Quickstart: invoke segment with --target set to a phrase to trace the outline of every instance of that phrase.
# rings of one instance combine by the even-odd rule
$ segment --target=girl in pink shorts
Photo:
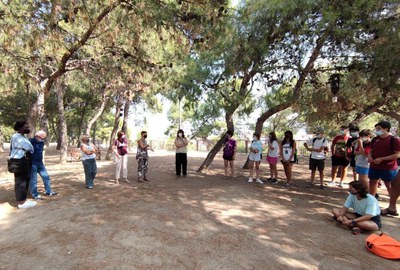
[[[271,183],[275,183],[277,182],[278,174],[277,166],[279,154],[279,146],[275,132],[271,132],[270,134],[269,132],[268,145],[268,150],[267,157],[266,159],[269,164],[270,170],[270,178],[267,180],[273,182]]]

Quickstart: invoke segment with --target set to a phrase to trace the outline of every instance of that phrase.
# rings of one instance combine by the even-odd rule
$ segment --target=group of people
[[[30,133],[30,129],[28,123],[24,121],[17,121],[14,126],[16,133],[11,137],[10,148],[9,158],[19,161],[19,169],[14,174],[14,189],[18,208],[23,209],[30,208],[36,206],[37,201],[27,200],[27,197],[29,189],[33,199],[37,200],[41,200],[44,198],[38,193],[37,186],[37,174],[39,174],[43,181],[45,189],[45,195],[50,197],[59,194],[51,189],[51,182],[45,166],[43,160],[44,139],[46,138],[46,132],[40,130],[35,133],[34,138],[28,139],[25,135]]]
[[[339,187],[343,187],[343,182],[349,164],[353,169],[353,181],[349,183],[349,190],[350,194],[342,208],[333,210],[335,220],[351,228],[356,234],[363,230],[378,230],[381,226],[380,215],[388,215],[397,216],[396,202],[400,194],[400,173],[398,169],[398,160],[400,160],[400,139],[393,136],[390,132],[391,126],[390,122],[381,121],[376,124],[373,138],[371,131],[366,129],[359,131],[358,127],[353,125],[340,127],[339,134],[335,136],[331,144],[332,160],[332,178],[329,186],[337,185],[335,179],[340,167],[340,178]],[[36,201],[27,200],[28,187],[34,200],[39,200],[43,199],[37,188],[37,173],[42,177],[46,196],[55,196],[59,194],[51,189],[50,179],[43,161],[44,140],[47,134],[42,130],[36,132],[34,138],[28,139],[25,135],[31,133],[28,124],[24,121],[17,121],[14,126],[15,134],[11,137],[10,152],[10,159],[17,159],[26,165],[26,169],[14,173],[15,183],[15,192],[18,208],[29,208],[36,205]],[[266,159],[269,165],[270,177],[268,181],[273,183],[277,182],[278,174],[277,165],[280,159],[283,166],[286,178],[285,186],[290,187],[293,165],[297,160],[297,146],[291,131],[286,131],[280,144],[274,132],[269,133],[267,142],[268,148]],[[307,186],[313,186],[316,172],[318,169],[320,181],[320,189],[324,188],[324,174],[325,160],[329,145],[329,141],[324,135],[324,130],[320,128],[315,131],[315,137],[304,143],[304,147],[310,152],[309,167],[311,174],[311,180]],[[96,157],[97,148],[90,140],[89,135],[84,134],[80,138],[86,188],[92,189],[97,172]],[[119,184],[121,173],[124,181],[129,183],[127,168],[129,143],[123,131],[119,131],[112,147],[116,160],[115,183]],[[254,133],[249,149],[248,161],[249,165],[249,175],[248,182],[264,183],[260,177],[260,164],[262,159],[263,145],[260,139],[260,134]],[[137,148],[136,159],[138,163],[138,182],[150,181],[146,175],[148,170],[149,150],[153,151],[152,147],[147,142],[147,131],[141,131],[141,137],[137,142]],[[185,136],[183,130],[179,128],[174,143],[176,150],[176,175],[185,177],[187,173],[187,152],[188,140]],[[237,149],[237,144],[233,137],[233,131],[227,131],[223,152],[225,178],[234,177],[234,162]],[[388,191],[390,200],[388,208],[380,210],[378,202],[377,187],[379,181],[383,181]],[[355,212],[350,212],[348,208],[353,208]]]
[[[270,178],[267,180],[275,184],[277,182],[278,174],[277,165],[279,161],[279,157],[281,158],[286,178],[285,187],[289,187],[292,179],[292,170],[293,164],[297,162],[297,148],[295,140],[294,140],[292,131],[286,131],[280,145],[278,142],[276,134],[273,132],[269,133],[268,140],[267,139],[268,148],[266,160],[268,162],[270,171]],[[264,183],[260,177],[260,164],[262,159],[263,145],[259,133],[254,133],[249,149],[248,161],[249,173],[248,183],[250,183],[254,181],[260,184]],[[235,155],[237,151],[237,146],[236,142],[233,138],[233,131],[227,131],[223,150],[223,154],[225,174],[225,178],[229,179],[234,176],[234,165]],[[230,166],[230,175],[228,170]],[[255,181],[254,178],[254,170],[255,172]]]

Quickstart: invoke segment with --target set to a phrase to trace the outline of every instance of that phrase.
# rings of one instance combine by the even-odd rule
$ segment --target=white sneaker
[[[18,208],[20,209],[24,209],[31,208],[37,205],[37,202],[28,200],[27,200],[22,204],[18,204]]]
[[[331,186],[336,186],[336,182],[335,181],[331,181],[331,182],[326,185],[333,187]]]
[[[248,183],[252,183],[253,181],[254,180],[250,177],[249,176]]]
[[[258,177],[256,180],[257,183],[262,184],[263,184],[263,180],[262,182]]]

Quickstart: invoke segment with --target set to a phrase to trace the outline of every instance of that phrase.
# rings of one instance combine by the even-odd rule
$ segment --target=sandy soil
[[[41,201],[36,208],[21,210],[16,209],[13,187],[13,176],[6,172],[5,154],[1,153],[0,182],[0,269],[233,269],[400,269],[400,262],[383,259],[366,250],[364,242],[368,234],[355,236],[349,231],[336,224],[331,218],[331,209],[342,205],[347,194],[346,189],[330,188],[323,190],[305,187],[309,176],[305,159],[294,167],[295,187],[285,189],[283,183],[259,185],[246,183],[247,171],[239,169],[247,156],[239,155],[237,165],[237,177],[231,181],[224,180],[221,156],[217,158],[211,168],[203,173],[195,173],[206,153],[189,153],[189,175],[185,178],[177,178],[174,174],[174,155],[170,153],[155,153],[150,159],[149,183],[136,182],[136,163],[132,154],[129,161],[129,177],[131,184],[114,185],[114,163],[110,161],[98,161],[98,176],[93,190],[85,189],[81,161],[58,166],[56,151],[50,151],[46,156],[47,167],[52,179],[52,186],[59,196]],[[384,217],[382,231],[400,240],[400,218]],[[380,190],[383,198],[382,207],[387,206],[388,198],[384,188]],[[263,162],[263,179],[267,179],[267,165]],[[43,185],[39,178],[39,191],[43,192]],[[326,180],[330,178],[328,166]],[[279,165],[281,178],[284,173]]]

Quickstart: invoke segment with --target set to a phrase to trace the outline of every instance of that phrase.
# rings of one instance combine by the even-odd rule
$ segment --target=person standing
[[[276,183],[278,178],[278,173],[277,166],[279,154],[279,146],[275,132],[270,132],[272,133],[269,133],[268,144],[268,148],[267,157],[266,159],[269,164],[270,171],[270,175],[271,177],[267,181],[271,181],[271,183]]]
[[[120,179],[121,169],[122,167],[122,172],[124,181],[128,183],[129,183],[128,176],[127,163],[128,165],[128,141],[126,137],[124,132],[120,131],[117,134],[117,139],[114,140],[113,145],[113,150],[116,156],[116,172],[115,183],[118,184]]]
[[[370,153],[371,147],[371,135],[370,130],[366,129],[364,129],[360,132],[360,136],[358,140],[353,142],[354,154],[356,155],[355,160],[355,170],[359,177],[359,181],[363,183],[367,190],[369,190],[368,174],[369,170],[368,154]]]
[[[83,153],[81,158],[84,169],[85,176],[85,180],[86,188],[91,189],[93,189],[94,184],[94,180],[97,173],[96,154],[97,150],[96,146],[94,144],[90,143],[90,140],[89,135],[85,134],[80,136],[81,144],[80,148]]]
[[[148,158],[149,160],[148,154],[148,150],[153,150],[149,144],[147,144],[147,139],[146,141],[147,136],[147,132],[146,131],[142,131],[141,133],[141,137],[142,138],[137,141],[137,153],[136,158],[138,162],[138,182],[140,182],[149,181],[149,180],[146,176],[148,169]]]
[[[283,165],[287,181],[285,184],[285,187],[290,187],[290,183],[292,179],[292,169],[297,157],[295,156],[296,150],[297,148],[296,143],[293,138],[293,134],[292,131],[286,131],[284,134],[284,138],[281,143],[280,150],[281,155],[282,157],[281,161]]]
[[[260,139],[260,134],[256,133],[253,134],[253,139],[249,149],[250,150],[249,159],[250,160],[249,164],[249,168],[250,176],[248,180],[249,183],[253,182],[253,172],[255,166],[256,174],[256,182],[260,184],[263,184],[259,176],[260,172],[259,166],[260,166],[262,155],[262,143]]]
[[[187,149],[188,141],[184,134],[184,131],[180,128],[177,133],[177,136],[174,143],[176,148],[176,154],[175,158],[176,164],[176,174],[179,178],[181,174],[181,171],[184,178],[187,174]]]
[[[324,176],[325,154],[327,148],[329,144],[327,139],[324,136],[324,131],[322,128],[318,128],[316,132],[316,137],[309,141],[304,143],[306,149],[311,152],[309,163],[309,168],[311,171],[311,182],[307,186],[312,187],[314,183],[316,170],[318,169],[320,178],[320,189],[324,189],[323,182]]]
[[[50,182],[50,178],[43,162],[43,158],[44,140],[46,137],[46,131],[40,130],[36,132],[34,137],[29,140],[32,145],[34,149],[34,152],[32,156],[32,165],[30,181],[30,189],[32,197],[37,200],[41,200],[42,198],[37,189],[37,173],[41,176],[44,184],[46,196],[55,196],[59,193],[52,191]]]
[[[400,158],[400,139],[393,137],[390,133],[391,126],[390,122],[385,121],[381,121],[375,125],[375,131],[376,137],[372,140],[370,153],[368,155],[368,161],[370,162],[370,166],[368,174],[369,180],[369,191],[371,195],[375,196],[379,179],[383,180],[388,191],[389,195],[389,204],[388,208],[382,210],[382,215],[390,215],[397,216],[396,203],[400,193],[400,177],[397,177],[398,173],[398,169],[397,158]]]
[[[346,158],[346,145],[349,138],[348,133],[348,126],[341,126],[338,134],[333,140],[331,145],[332,157],[332,161],[331,182],[327,185],[332,186],[336,186],[335,178],[339,167],[341,169],[340,180],[338,187],[343,188],[342,183],[347,174],[347,166],[349,165],[349,161]]]
[[[223,151],[224,167],[225,178],[228,178],[228,166],[230,166],[231,172],[231,177],[234,177],[234,163],[237,145],[235,140],[231,137],[233,137],[233,131],[229,130],[226,133],[226,139],[224,145]]]
[[[31,156],[34,151],[33,147],[29,140],[24,135],[30,133],[29,125],[24,121],[17,121],[14,125],[14,130],[18,132],[12,135],[10,146],[10,159],[19,159],[23,165],[22,170],[14,173],[14,189],[16,197],[17,205],[18,209],[25,209],[33,207],[37,204],[35,201],[27,200],[27,196],[30,179],[31,167]]]
[[[345,157],[349,162],[349,164],[352,169],[353,177],[353,181],[356,181],[357,179],[357,173],[355,169],[355,162],[356,164],[355,157],[356,156],[354,153],[354,142],[358,140],[359,140],[359,127],[352,124],[350,125],[349,126],[350,135],[351,137],[347,140],[346,147]]]

